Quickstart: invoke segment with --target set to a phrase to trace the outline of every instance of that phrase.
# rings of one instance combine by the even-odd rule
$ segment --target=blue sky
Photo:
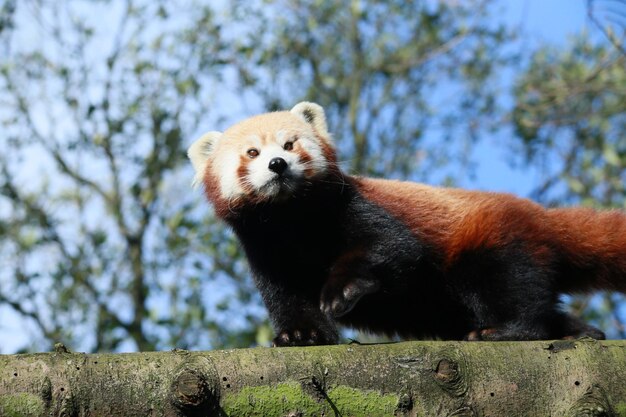
[[[586,0],[502,0],[501,3],[507,6],[506,20],[511,23],[521,26],[524,37],[530,41],[543,41],[555,43],[565,43],[568,34],[584,31],[587,27],[586,8]]]
[[[586,0],[499,0],[505,12],[504,16],[507,24],[520,30],[519,48],[529,51],[540,44],[550,44],[556,46],[565,46],[569,38],[574,34],[589,30],[593,33],[594,29],[590,27],[587,17]],[[477,165],[476,178],[459,185],[484,190],[510,192],[527,197],[539,182],[539,172],[525,167],[514,169],[505,155],[510,153],[505,134],[489,138],[478,145],[474,151]]]

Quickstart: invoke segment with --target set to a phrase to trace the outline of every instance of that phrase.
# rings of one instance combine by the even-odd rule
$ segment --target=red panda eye
[[[259,155],[259,151],[255,148],[251,148],[247,150],[247,154],[250,158],[254,158],[258,156]]]
[[[291,151],[293,148],[293,142],[286,142],[283,147],[285,151]]]

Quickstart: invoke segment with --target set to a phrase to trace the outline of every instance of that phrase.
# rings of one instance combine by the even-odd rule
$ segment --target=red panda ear
[[[290,112],[299,117],[307,123],[313,126],[314,129],[320,134],[325,137],[329,137],[329,134],[324,111],[320,105],[310,102],[300,102],[293,107]]]
[[[222,135],[221,132],[213,131],[206,133],[194,142],[188,149],[187,154],[195,170],[195,175],[192,184],[194,187],[199,185],[202,181],[204,176],[207,161],[217,142]]]

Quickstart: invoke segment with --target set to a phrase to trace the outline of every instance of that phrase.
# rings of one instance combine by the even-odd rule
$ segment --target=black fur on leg
[[[577,317],[563,312],[562,330],[563,336],[560,338],[569,339],[577,339],[585,337],[589,337],[598,340],[602,340],[606,339],[605,333],[593,326],[587,324]]]
[[[465,335],[465,340],[535,340],[561,338],[563,334],[564,316],[559,309],[559,300],[550,268],[545,265],[538,265],[528,249],[522,243],[512,244],[502,248],[482,248],[463,253],[450,271],[449,277],[452,291],[473,314],[472,330]]]

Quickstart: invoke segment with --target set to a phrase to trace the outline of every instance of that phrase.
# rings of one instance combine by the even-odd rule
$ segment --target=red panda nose
[[[285,171],[287,167],[287,163],[286,162],[283,158],[277,157],[270,160],[268,168],[272,171],[280,175]]]

